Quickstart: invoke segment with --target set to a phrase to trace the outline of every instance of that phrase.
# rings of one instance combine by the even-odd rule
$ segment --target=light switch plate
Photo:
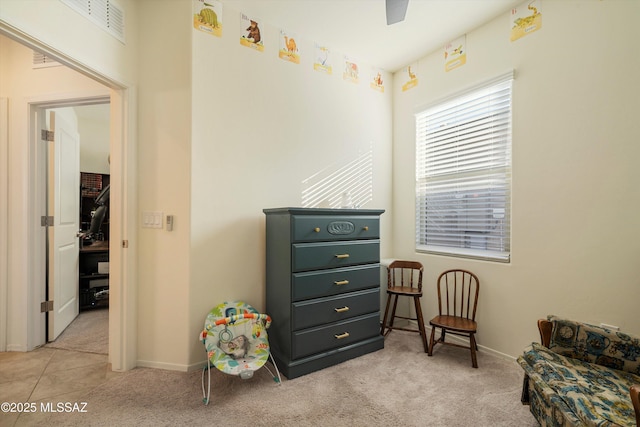
[[[142,211],[142,228],[152,228],[163,229],[163,212],[153,211]]]

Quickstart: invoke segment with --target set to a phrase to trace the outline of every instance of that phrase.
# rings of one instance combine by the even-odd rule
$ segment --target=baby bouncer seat
[[[274,359],[270,352],[267,330],[271,323],[271,318],[266,314],[262,314],[250,305],[241,301],[233,301],[223,303],[213,308],[207,316],[201,338],[206,350],[208,362],[202,372],[202,390],[204,403],[208,404],[210,399],[211,379],[210,369],[211,365],[226,374],[238,376],[243,379],[250,379],[255,371],[264,366],[271,375],[276,383],[281,384],[281,377]],[[275,370],[275,375],[266,364],[269,358]],[[207,389],[205,394],[205,370],[207,374]]]

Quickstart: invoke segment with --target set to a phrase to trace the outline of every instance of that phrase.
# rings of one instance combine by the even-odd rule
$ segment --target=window
[[[511,98],[513,73],[509,73],[475,88],[438,103],[416,115],[416,251],[510,262],[511,132]]]

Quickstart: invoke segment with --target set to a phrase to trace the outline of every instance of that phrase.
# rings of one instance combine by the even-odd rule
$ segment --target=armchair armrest
[[[550,345],[552,329],[552,322],[545,319],[539,319],[537,323],[540,334],[541,344],[548,348]],[[525,373],[523,381],[522,391],[521,396],[521,403],[524,405],[528,405],[530,399],[528,382],[529,384],[529,376]]]
[[[640,385],[633,385],[630,389],[631,401],[632,401],[635,412],[636,421],[636,425],[640,426]]]

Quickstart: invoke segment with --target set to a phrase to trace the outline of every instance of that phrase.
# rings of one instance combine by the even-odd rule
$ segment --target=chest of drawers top
[[[278,208],[274,209],[265,209],[263,213],[272,218],[282,217],[287,224],[282,224],[281,231],[287,230],[289,234],[288,238],[292,243],[301,242],[334,241],[347,240],[378,239],[380,235],[379,216],[385,211],[372,209],[336,209],[314,208]]]

